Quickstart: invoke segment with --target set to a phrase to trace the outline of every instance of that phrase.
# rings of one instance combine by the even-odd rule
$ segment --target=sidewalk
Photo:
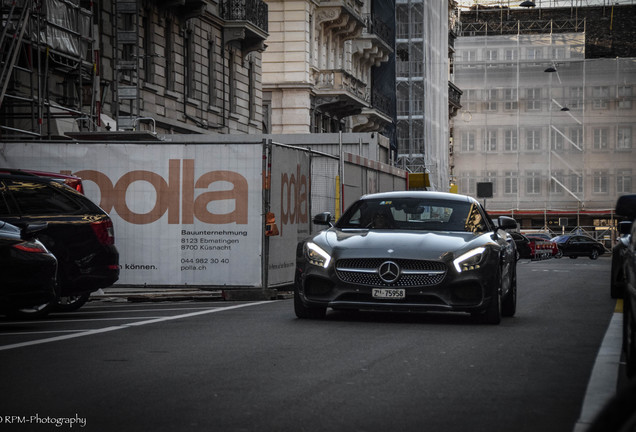
[[[116,286],[98,290],[91,294],[89,301],[132,302],[190,301],[260,301],[265,300],[288,299],[293,297],[293,292],[288,286],[281,289],[244,288],[222,289],[203,289],[191,287],[138,287]]]

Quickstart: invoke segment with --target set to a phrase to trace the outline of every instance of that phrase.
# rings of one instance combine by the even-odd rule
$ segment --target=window
[[[551,149],[554,150],[562,151],[564,148],[564,136],[562,132],[556,126],[552,126],[551,131]]]
[[[254,121],[256,110],[256,77],[254,60],[251,57],[248,64],[248,89],[249,119]]]
[[[632,128],[629,126],[619,126],[617,133],[617,147],[616,145],[617,150],[628,150],[632,148]]]
[[[541,193],[541,173],[537,171],[530,171],[526,173],[526,193],[530,195],[535,195]]]
[[[166,88],[170,91],[174,91],[175,87],[174,66],[174,43],[172,29],[172,20],[166,18],[165,25],[165,48],[164,46],[165,54],[164,56],[165,60],[165,70]]]
[[[618,109],[632,109],[632,87],[626,86],[618,86]]]
[[[21,213],[27,215],[48,215],[71,214],[80,212],[83,208],[80,204],[63,193],[50,186],[40,183],[31,183],[24,181],[17,183],[10,181],[8,187],[19,206]]]
[[[475,50],[463,50],[461,58],[463,62],[468,63],[474,63],[477,61],[477,57],[476,52]]]
[[[476,139],[475,132],[471,131],[462,131],[461,136],[461,150],[464,152],[471,152],[475,151],[475,147]]]
[[[473,112],[476,111],[477,105],[476,101],[478,97],[478,90],[472,89],[468,89],[464,91],[464,98],[462,98],[462,104],[463,102],[465,106],[465,110]]]
[[[593,171],[593,190],[592,188],[593,193],[609,193],[609,179],[608,172],[603,170]]]
[[[148,83],[154,83],[155,72],[154,71],[154,56],[153,47],[155,46],[154,35],[154,27],[152,24],[152,11],[147,9],[143,17],[143,29],[144,33],[143,42],[143,61],[144,81]]]
[[[552,177],[550,180],[550,192],[552,193],[559,194],[564,192],[564,190],[561,184],[565,184],[565,179],[564,175],[562,171],[556,171],[552,173]]]
[[[528,60],[537,60],[542,59],[542,48],[527,48],[526,52]]]
[[[552,58],[556,60],[557,59],[564,59],[566,55],[566,52],[564,47],[553,47],[551,51],[552,51]]]
[[[573,173],[569,177],[570,182],[570,186],[569,189],[574,193],[582,193],[583,191],[583,178],[581,175]]]
[[[484,180],[482,181],[492,183],[492,190],[493,196],[496,196],[497,190],[497,172],[495,171],[486,171],[485,173]]]
[[[574,110],[578,110],[582,108],[583,104],[583,99],[584,91],[583,87],[577,87],[570,87],[569,91],[570,97],[567,105],[570,109]]]
[[[529,151],[536,151],[541,149],[541,130],[537,128],[533,128],[535,129],[530,129],[526,130],[526,149]]]
[[[617,193],[632,193],[632,171],[629,169],[623,169],[621,170],[617,170],[616,178],[617,182],[616,189],[617,187]]]
[[[234,50],[229,50],[228,54],[229,58],[228,65],[228,75],[230,80],[229,91],[229,100],[230,110],[233,114],[235,112],[237,103],[236,98],[236,87],[238,79],[236,73],[236,63],[235,65],[236,58]]]
[[[504,173],[504,194],[516,194],[518,187],[518,173],[515,171],[509,171]]]
[[[505,49],[504,52],[504,59],[509,62],[515,61],[518,60],[518,53],[517,49]]]
[[[504,89],[504,109],[507,110],[516,110],[518,106],[517,99],[517,89],[515,88],[507,88],[509,89]]]
[[[504,131],[504,150],[508,152],[511,151],[518,151],[518,135],[516,129],[508,129]]]
[[[608,108],[609,94],[609,87],[605,86],[592,86],[593,109],[604,109]]]
[[[217,94],[216,73],[215,68],[216,70],[216,49],[215,42],[213,39],[208,41],[208,47],[207,51],[208,57],[208,90],[209,106],[216,106],[217,102]]]
[[[473,172],[465,172],[460,179],[459,189],[461,194],[468,195],[475,195],[476,189],[476,180]]]
[[[583,151],[583,130],[582,126],[578,126],[570,128],[570,138],[572,146],[574,146],[577,150],[582,151]]]
[[[189,29],[185,31],[184,40],[184,75],[185,79],[184,86],[184,91],[187,98],[195,98],[195,78],[194,73],[195,69],[194,64],[194,32]]]
[[[529,111],[536,111],[541,109],[541,88],[529,88],[526,90],[527,94],[526,109]]]
[[[490,129],[492,130],[487,130],[485,133],[486,137],[485,142],[485,151],[488,152],[496,152],[497,150],[497,130],[495,129]]]
[[[497,111],[498,108],[497,103],[498,93],[497,89],[488,89],[486,90],[485,91],[485,110],[488,111]]]
[[[493,62],[498,60],[498,50],[494,49],[486,49],[484,53],[485,60],[488,61],[493,61]]]
[[[594,128],[593,133],[594,136],[593,141],[593,150],[604,150],[608,148],[608,128]]]

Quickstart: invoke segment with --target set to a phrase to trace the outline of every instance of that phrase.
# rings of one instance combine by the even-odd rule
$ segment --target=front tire
[[[516,269],[512,277],[510,290],[503,301],[501,311],[502,316],[507,317],[511,317],[515,315],[516,311],[517,296],[517,292]]]
[[[596,260],[598,258],[599,254],[598,250],[594,249],[591,253],[590,258],[592,260]]]
[[[297,286],[294,291],[294,310],[297,318],[304,319],[323,319],[326,315],[326,307],[306,307],[303,303]]]

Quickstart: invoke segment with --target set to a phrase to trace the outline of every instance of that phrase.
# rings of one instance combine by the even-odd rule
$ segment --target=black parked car
[[[37,237],[57,259],[58,265],[55,301],[45,303],[36,308],[26,309],[22,312],[31,316],[44,315],[54,308],[64,310],[65,303],[57,300],[62,298],[72,300],[68,306],[70,311],[82,305],[93,291],[112,285],[119,278],[119,255],[114,243],[114,233],[112,221],[106,213],[89,199],[63,182],[53,178],[40,176],[17,170],[0,169],[0,219],[21,228],[38,223],[46,223],[46,228],[37,233]]]
[[[629,246],[631,241],[631,231],[632,221],[622,221],[618,223],[619,238],[612,249],[611,276],[611,281],[610,290],[611,298],[617,299],[623,297],[623,290],[625,286],[625,274],[624,267],[629,250]]]
[[[0,313],[10,315],[22,308],[49,302],[53,299],[57,268],[57,261],[54,255],[49,252],[43,244],[33,237],[38,229],[43,229],[45,225],[32,226],[21,230],[15,226],[0,220],[0,273],[2,280],[0,284]]]
[[[603,244],[590,237],[583,235],[561,235],[552,239],[551,241],[557,243],[559,250],[557,257],[566,256],[575,259],[581,256],[586,256],[595,261],[601,254],[602,256],[605,252],[605,248]]]
[[[411,192],[382,193],[367,195],[354,203],[334,225],[298,244],[294,304],[298,318],[323,318],[327,308],[408,311],[462,311],[481,317],[487,323],[498,324],[503,316],[513,316],[516,310],[516,246],[506,229],[515,229],[517,225],[513,218],[501,216],[495,225],[479,202],[467,196],[436,192]],[[332,218],[328,212],[314,217],[314,223],[329,225]]]
[[[616,206],[616,214],[627,218],[632,222],[629,243],[627,247],[623,262],[623,268],[625,277],[625,281],[623,294],[624,298],[623,305],[623,349],[626,361],[626,369],[627,375],[631,377],[636,376],[636,222],[636,194],[622,196],[618,200]]]

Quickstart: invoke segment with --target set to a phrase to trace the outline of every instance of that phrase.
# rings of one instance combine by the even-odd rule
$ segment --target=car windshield
[[[361,200],[352,205],[338,221],[336,227],[343,229],[368,229],[442,231],[482,232],[489,230],[486,217],[474,203],[462,201],[409,198],[397,198],[393,199],[369,199]]]

